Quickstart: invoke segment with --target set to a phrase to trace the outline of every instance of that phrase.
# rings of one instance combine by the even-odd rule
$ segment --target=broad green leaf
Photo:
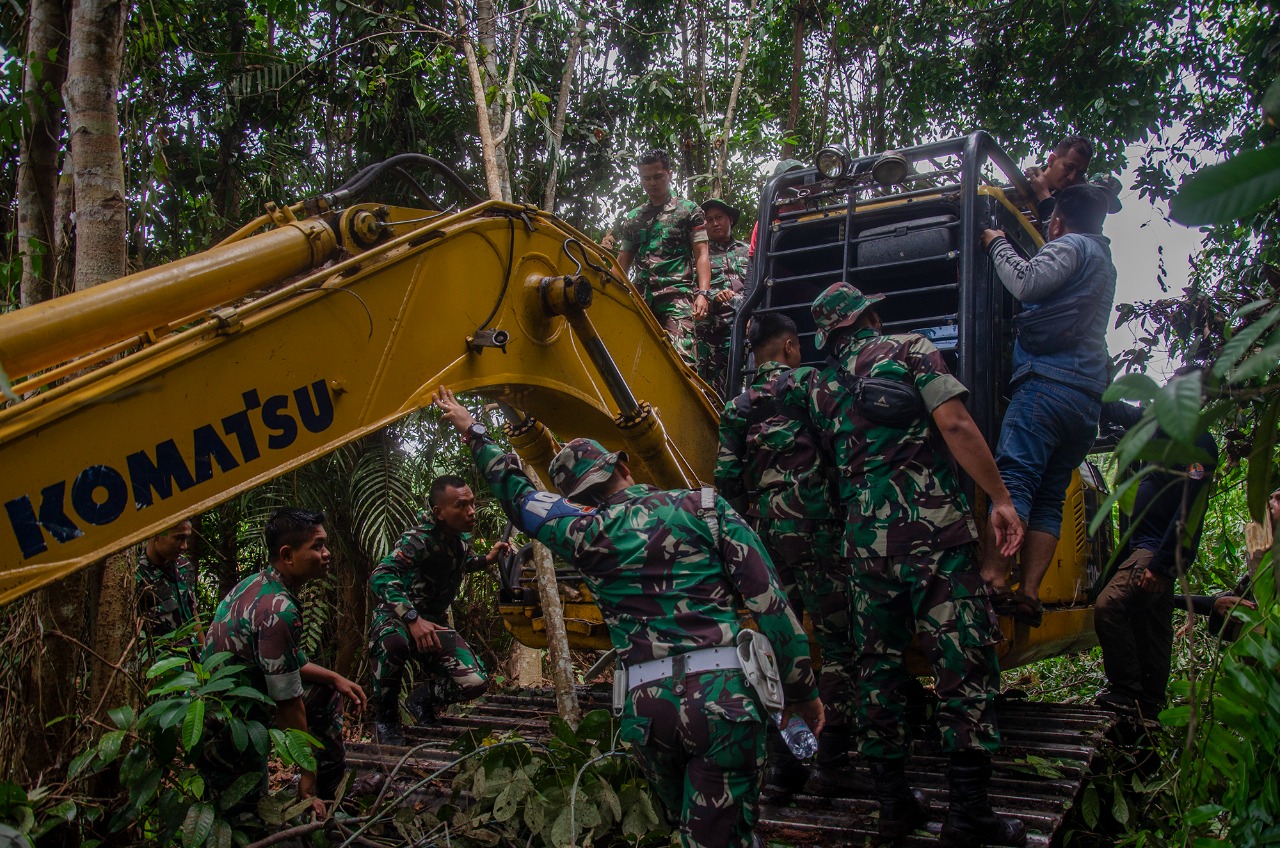
[[[531,832],[535,834],[541,834],[547,825],[546,813],[547,809],[545,800],[541,795],[535,794],[529,798],[523,809],[523,820]]]
[[[1261,349],[1242,362],[1235,368],[1229,372],[1226,378],[1227,382],[1234,384],[1244,384],[1265,376],[1276,370],[1280,365],[1280,331],[1272,333],[1263,344]]]
[[[123,705],[111,709],[108,714],[114,724],[121,730],[127,730],[131,728],[135,719],[135,712],[133,708],[127,705]]]
[[[191,806],[186,815],[182,828],[182,837],[183,845],[189,847],[203,845],[212,829],[215,816],[213,807],[206,803],[196,803]]]
[[[246,723],[246,727],[251,742],[256,752],[261,755],[266,755],[270,752],[271,746],[271,741],[266,727],[262,723],[252,720]]]
[[[185,657],[181,657],[173,656],[160,661],[151,666],[146,673],[147,679],[153,679],[169,671],[183,666],[189,663],[189,659]]]
[[[1151,401],[1160,387],[1156,381],[1144,373],[1133,372],[1120,376],[1107,387],[1103,397],[1104,401],[1134,400],[1143,403],[1147,403]]]
[[[249,739],[247,728],[244,720],[237,718],[232,718],[229,723],[230,730],[233,744],[238,752],[244,752],[248,745]]]
[[[1184,727],[1189,723],[1191,716],[1191,707],[1188,705],[1184,705],[1165,709],[1159,715],[1159,720],[1165,725],[1172,727]]]
[[[163,769],[159,766],[154,766],[144,772],[136,784],[130,787],[131,804],[139,808],[147,803],[154,797],[163,776]]]
[[[109,732],[103,735],[98,744],[98,756],[101,763],[105,764],[114,761],[119,755],[121,745],[127,735],[123,729]]]
[[[1112,808],[1112,815],[1121,825],[1125,825],[1130,821],[1131,813],[1128,800],[1121,785],[1118,782],[1115,787]]]
[[[1170,203],[1170,215],[1176,221],[1188,226],[1227,224],[1251,213],[1280,196],[1280,145],[1273,145],[1240,153],[1221,163],[1204,167],[1186,179]]]
[[[285,732],[284,746],[292,761],[306,770],[311,771],[315,769],[315,759],[314,748],[319,747],[320,742],[301,730],[291,729]]]
[[[1098,793],[1095,786],[1091,781],[1085,788],[1081,798],[1081,814],[1084,821],[1090,828],[1095,828],[1098,823],[1100,811],[1100,805]]]
[[[1263,95],[1261,104],[1265,120],[1274,126],[1280,126],[1280,76],[1277,76],[1268,87]]]
[[[1232,336],[1219,353],[1212,368],[1212,373],[1220,378],[1225,377],[1232,368],[1236,366],[1259,338],[1273,325],[1280,320],[1280,308],[1275,308],[1258,320],[1242,328]],[[1267,301],[1260,301],[1264,306]]]
[[[523,796],[523,790],[519,781],[511,781],[499,794],[496,799],[492,811],[492,817],[499,822],[504,822],[512,818],[517,812],[520,800]]]
[[[232,827],[225,821],[219,820],[215,822],[211,841],[213,848],[231,848],[233,837]]]
[[[241,698],[255,701],[269,705],[273,705],[274,701],[268,696],[255,688],[246,686],[241,686],[230,690],[227,694],[226,698]]]
[[[80,775],[85,769],[94,759],[97,753],[97,748],[92,748],[77,755],[71,762],[68,768],[68,779],[73,780]]]
[[[223,792],[218,800],[219,807],[225,811],[230,809],[242,800],[263,782],[263,774],[257,771],[253,771],[241,775]]]
[[[205,703],[198,699],[192,701],[186,712],[183,722],[181,735],[183,744],[187,751],[195,751],[204,731]]]
[[[1254,442],[1250,453],[1247,480],[1247,501],[1249,513],[1253,521],[1260,523],[1269,521],[1267,505],[1268,496],[1274,489],[1272,459],[1277,431],[1280,427],[1280,394],[1272,398],[1260,419],[1254,434]]]
[[[1153,405],[1155,416],[1161,428],[1173,439],[1184,444],[1192,444],[1197,436],[1202,399],[1202,375],[1198,372],[1193,372],[1174,378],[1156,392]]]

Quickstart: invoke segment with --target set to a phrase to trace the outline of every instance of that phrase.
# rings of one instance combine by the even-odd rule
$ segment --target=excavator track
[[[1117,722],[1114,713],[1089,706],[1042,703],[1008,699],[999,704],[998,713],[1004,744],[996,759],[990,797],[997,812],[1022,818],[1029,828],[1028,847],[1054,846],[1061,826],[1079,796],[1104,739]],[[409,747],[422,745],[401,767],[397,778],[417,780],[449,766],[459,755],[449,747],[464,733],[477,729],[516,733],[531,740],[549,738],[548,718],[556,714],[554,695],[548,690],[526,690],[489,696],[470,704],[464,714],[444,716],[432,727],[405,727]],[[802,846],[864,845],[869,836],[875,845],[875,801],[867,797],[830,798],[800,794],[783,803],[763,803],[758,832],[772,844]],[[946,758],[927,743],[917,743],[907,767],[913,786],[923,790],[932,810],[930,824],[901,843],[905,846],[935,846],[947,803]],[[348,763],[362,772],[390,772],[411,748],[356,742],[347,744]],[[579,689],[582,711],[608,707],[608,694],[596,689]],[[435,791],[447,793],[447,784],[441,782]]]

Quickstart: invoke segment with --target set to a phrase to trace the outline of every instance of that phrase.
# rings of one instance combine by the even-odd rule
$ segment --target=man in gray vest
[[[1039,626],[1043,612],[1038,593],[1060,536],[1064,497],[1074,469],[1080,465],[1096,437],[1102,395],[1109,378],[1106,334],[1117,278],[1108,239],[1100,234],[1110,204],[1105,190],[1092,185],[1074,185],[1059,191],[1049,227],[1050,241],[1028,261],[1021,258],[1002,231],[986,229],[981,237],[1001,282],[1025,307],[1015,321],[1019,333],[1014,349],[1013,395],[1002,424],[996,452],[997,465],[1027,532],[1022,552],[1022,580],[1017,594],[1007,589],[1010,559],[1001,556],[987,524],[982,572],[997,611],[1030,626]]]

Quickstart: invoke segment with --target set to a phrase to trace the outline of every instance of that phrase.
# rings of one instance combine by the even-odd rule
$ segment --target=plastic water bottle
[[[771,715],[774,721],[779,727],[783,738],[789,749],[798,760],[806,762],[812,759],[818,750],[818,741],[806,723],[801,717],[793,714],[784,726],[781,713],[776,712]]]

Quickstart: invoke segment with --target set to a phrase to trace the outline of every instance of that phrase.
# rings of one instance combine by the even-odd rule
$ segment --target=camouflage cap
[[[856,288],[845,282],[838,282],[827,288],[813,303],[811,308],[817,327],[815,345],[820,350],[825,348],[835,330],[852,325],[868,307],[884,299],[883,294],[865,295]]]
[[[585,438],[578,438],[566,443],[549,465],[549,472],[553,483],[564,497],[575,497],[588,489],[610,479],[618,462],[628,460],[625,451],[609,452],[596,440]]]

